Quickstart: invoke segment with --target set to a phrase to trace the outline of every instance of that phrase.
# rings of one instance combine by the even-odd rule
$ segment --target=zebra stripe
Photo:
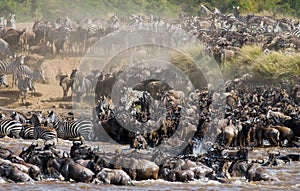
[[[20,77],[23,75],[27,75],[28,76],[32,75],[33,71],[26,65],[19,65],[16,69],[14,73],[18,79]]]
[[[4,120],[0,120],[0,136],[7,136],[12,137],[19,138],[19,134],[22,128],[22,124],[19,121],[10,119],[6,119]]]
[[[30,124],[23,124],[23,126],[19,134],[21,138],[26,139],[34,139],[34,126]]]
[[[296,36],[300,38],[300,29],[295,29],[291,34],[294,36]]]
[[[36,140],[40,138],[41,139],[45,140],[45,141],[57,139],[55,140],[59,139],[58,138],[56,130],[54,128],[43,126],[34,126],[34,139],[36,139]]]
[[[0,88],[3,84],[6,88],[7,87],[9,86],[7,78],[7,75],[0,75]]]
[[[60,138],[70,140],[68,139],[73,139],[77,138],[84,139],[84,137],[88,137],[90,134],[92,130],[93,126],[92,122],[88,120],[84,120],[66,121],[62,121],[62,120],[55,112],[51,111],[48,116],[48,121],[52,123],[54,128],[56,129],[58,137]]]
[[[22,101],[22,102],[26,102],[27,94],[28,90],[32,91],[30,90],[34,89],[32,87],[32,81],[29,77],[25,76],[23,76],[18,80],[18,84],[17,85],[20,93],[19,97],[21,97]]]
[[[23,124],[31,123],[30,122],[30,120],[26,118],[27,117],[23,114],[15,111],[14,110],[10,116],[11,118],[20,122]]]
[[[58,138],[57,133],[55,129],[51,127],[42,126],[38,117],[36,114],[32,114],[31,121],[34,125],[34,139],[42,139],[46,141],[55,139],[57,140]]]
[[[24,56],[17,56],[15,59],[15,61],[8,63],[4,61],[0,61],[0,74],[13,74],[18,66],[22,65],[23,63],[24,65]]]
[[[14,84],[15,83],[17,82],[15,81],[23,76],[27,76],[31,79],[32,83],[32,88],[34,92],[35,90],[35,86],[34,88],[35,83],[38,79],[45,83],[45,79],[44,72],[43,70],[36,70],[32,71],[27,65],[21,65],[17,67],[15,72],[14,75],[16,76],[14,80],[15,80]]]

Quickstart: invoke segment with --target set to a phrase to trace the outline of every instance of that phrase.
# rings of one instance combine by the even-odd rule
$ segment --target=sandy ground
[[[7,88],[3,86],[0,89],[0,108],[3,110],[15,110],[19,111],[38,110],[54,110],[61,113],[66,113],[72,109],[73,104],[70,96],[72,91],[69,91],[68,98],[63,100],[63,94],[62,87],[59,86],[59,81],[57,77],[58,74],[66,74],[70,75],[73,68],[80,66],[81,57],[71,57],[64,59],[59,56],[49,59],[43,57],[38,55],[26,55],[25,64],[30,66],[31,69],[39,68],[43,69],[45,73],[46,83],[37,82],[35,85],[37,92],[33,95],[29,92],[25,103],[20,99],[19,94],[18,88],[16,86],[12,86],[12,77],[8,76],[10,86]],[[89,108],[83,103],[79,105],[83,105],[87,108]]]

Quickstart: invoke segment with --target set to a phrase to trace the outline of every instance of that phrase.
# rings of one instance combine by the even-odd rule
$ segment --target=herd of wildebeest
[[[133,180],[163,179],[169,181],[187,182],[197,179],[209,179],[229,184],[231,177],[244,177],[249,181],[274,181],[279,180],[263,167],[282,165],[299,161],[300,154],[294,153],[283,155],[275,148],[299,147],[300,126],[300,89],[299,80],[259,84],[249,73],[226,82],[224,87],[194,89],[187,93],[173,88],[161,80],[148,80],[122,90],[122,96],[119,103],[113,103],[111,92],[117,77],[116,73],[102,74],[94,70],[92,75],[86,76],[74,69],[70,76],[61,75],[59,84],[63,90],[63,96],[67,97],[69,88],[75,94],[80,95],[78,101],[85,101],[81,96],[93,93],[92,87],[96,87],[95,93],[97,104],[91,117],[84,119],[69,112],[67,117],[63,117],[52,111],[47,112],[33,111],[25,113],[14,111],[2,111],[0,123],[0,132],[2,137],[6,136],[19,139],[45,139],[44,145],[40,146],[34,142],[16,154],[4,146],[0,146],[0,178],[9,182],[29,182],[52,178],[68,181],[91,183],[104,183],[120,185],[134,185]],[[36,21],[31,30],[19,30],[13,27],[7,28],[2,22],[0,35],[3,40],[0,49],[3,59],[12,59],[11,56],[20,51],[44,55],[50,53],[84,53],[96,42],[100,42],[102,48],[90,51],[103,51],[103,56],[109,56],[111,48],[119,48],[133,39],[130,33],[150,36],[154,31],[162,34],[149,39],[154,41],[144,43],[156,43],[160,41],[179,46],[190,41],[191,36],[196,37],[202,41],[215,57],[217,61],[224,62],[225,59],[232,59],[242,46],[252,44],[261,44],[264,50],[273,51],[300,51],[300,22],[292,19],[278,19],[270,17],[253,15],[242,16],[234,7],[234,14],[223,14],[217,9],[211,10],[203,5],[198,16],[180,15],[178,19],[170,21],[151,15],[147,17],[132,14],[127,19],[120,19],[115,15],[108,20],[100,19],[85,19],[78,21],[67,18],[60,18],[55,21]],[[130,151],[119,151],[108,153],[90,146],[88,141],[108,141],[113,140],[121,144],[130,145]],[[269,147],[268,152],[269,158],[265,160],[249,159],[248,153],[257,147]],[[57,148],[57,141],[72,140],[73,144],[69,152]],[[15,65],[2,61],[2,74],[15,74],[8,65],[20,68],[21,63]],[[203,143],[207,146],[204,153],[195,153],[195,148]],[[128,35],[127,42],[116,42],[117,35]],[[175,154],[171,152],[179,145],[186,143],[185,147]],[[221,118],[216,121],[211,112],[220,114]],[[211,133],[214,128],[215,136]],[[17,70],[22,74],[22,69]]]

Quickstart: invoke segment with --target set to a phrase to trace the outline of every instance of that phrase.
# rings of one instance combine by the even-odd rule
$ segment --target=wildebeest
[[[4,59],[9,56],[12,57],[13,57],[14,54],[10,49],[9,45],[6,41],[1,38],[0,39],[0,58],[3,59]]]
[[[178,181],[182,182],[186,182],[194,180],[194,172],[191,170],[173,170],[165,169],[165,171],[167,171],[165,176],[164,179],[172,182]]]
[[[294,140],[294,135],[293,131],[289,128],[284,126],[277,126],[279,125],[275,126],[272,125],[269,127],[277,129],[280,132],[280,136],[279,137],[281,142],[280,143],[281,147],[283,144],[281,144],[285,141],[283,140],[287,140],[288,141],[288,145],[291,146],[292,144],[293,138]]]
[[[292,119],[285,121],[284,125],[290,128],[293,132],[295,136],[300,137],[300,120],[298,119],[292,118]]]
[[[278,130],[274,128],[261,126],[257,126],[254,131],[254,135],[257,147],[258,146],[263,146],[263,141],[264,139],[268,140],[271,145],[276,146],[280,145],[280,134],[279,130]]]
[[[130,177],[125,171],[119,169],[115,169],[103,168],[101,170],[96,176],[100,181],[102,181],[107,184],[122,185],[133,185],[132,181]]]
[[[111,160],[111,164],[113,164],[114,168],[124,170],[130,176],[132,180],[145,180],[152,179],[157,180],[159,175],[159,167],[155,163],[145,159],[138,159],[116,156]]]
[[[68,92],[70,88],[73,89],[73,87],[74,79],[70,79],[69,80],[68,75],[61,75],[57,76],[59,77],[59,85],[62,87],[63,91],[63,98],[66,98],[68,94]]]
[[[80,182],[89,183],[93,181],[94,174],[91,170],[87,168],[82,166],[74,161],[73,159],[69,158],[59,158],[54,156],[48,160],[47,165],[48,168],[53,168],[57,170],[65,179],[65,181],[70,181],[71,179],[77,182]]]
[[[274,181],[278,180],[278,178],[273,176],[264,169],[260,164],[254,163],[249,163],[246,161],[233,161],[228,170],[229,173],[233,176],[237,175],[238,173],[240,176],[244,176],[249,182],[252,181]]]
[[[26,31],[25,27],[23,30],[19,30],[10,28],[11,29],[8,29],[5,33],[3,37],[3,41],[4,39],[9,45],[11,49],[11,51],[15,52],[19,47],[20,41],[20,36]]]
[[[32,182],[33,180],[29,175],[23,172],[16,167],[11,165],[1,165],[0,168],[0,173],[2,177],[6,177],[6,178],[11,180],[15,182]]]

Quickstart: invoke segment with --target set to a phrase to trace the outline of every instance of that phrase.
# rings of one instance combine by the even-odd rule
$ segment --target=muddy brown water
[[[208,180],[209,179],[197,180],[188,183],[170,182],[160,180],[134,181],[135,186],[125,186],[101,185],[90,183],[89,184],[72,182],[67,182],[51,179],[53,180],[46,180],[30,183],[9,183],[0,181],[0,190],[41,190],[45,191],[56,190],[158,190],[162,191],[181,190],[251,190],[300,190],[300,162],[296,162],[294,161],[283,166],[275,167],[265,167],[269,172],[277,177],[280,181],[263,182],[265,181],[253,182],[248,182],[243,178],[235,178],[229,179],[229,183],[225,184],[222,184],[216,181]],[[4,137],[0,139],[0,144],[4,147],[11,149],[15,154],[19,154],[23,147],[26,147],[35,142],[42,146],[43,142],[40,140],[37,141],[16,139]],[[97,142],[86,142],[86,144],[92,147],[96,147],[107,152],[114,152],[116,149],[125,151],[129,149],[129,145],[118,145],[113,143]],[[259,149],[255,149],[249,153],[249,159],[267,159],[267,155],[266,151],[270,148],[261,148]],[[59,148],[69,152],[72,143],[71,141],[59,140],[57,146]],[[276,150],[280,150],[281,154],[295,153],[299,153],[299,148],[276,148]]]

